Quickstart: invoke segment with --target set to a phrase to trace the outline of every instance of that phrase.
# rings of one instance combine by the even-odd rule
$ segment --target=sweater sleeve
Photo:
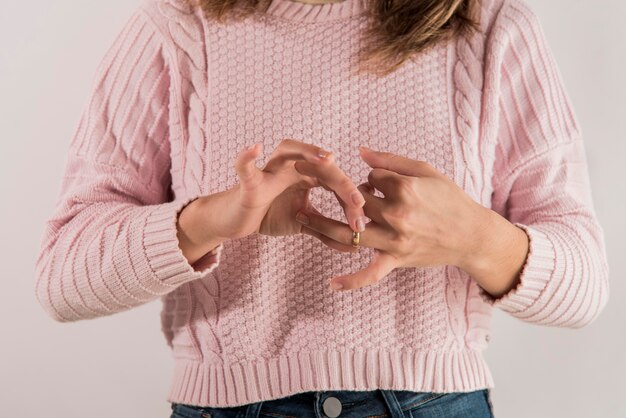
[[[496,299],[480,288],[481,295],[486,302],[526,322],[550,326],[579,328],[593,321],[603,309],[609,298],[608,267],[603,230],[597,219],[593,204],[585,148],[578,122],[564,87],[562,78],[537,16],[523,0],[512,0],[505,3],[499,15],[492,35],[496,66],[495,75],[499,80],[498,133],[493,181],[492,208],[526,233],[529,238],[529,251],[517,286],[506,294]]]
[[[61,322],[89,319],[120,312],[156,299],[186,282],[207,276],[218,265],[223,243],[211,250],[191,266],[180,249],[177,234],[177,216],[186,205],[200,196],[171,200],[171,190],[169,126],[170,69],[161,33],[142,8],[138,8],[127,21],[99,64],[89,99],[70,142],[59,192],[54,211],[45,223],[36,265],[36,295],[41,305],[52,318]]]

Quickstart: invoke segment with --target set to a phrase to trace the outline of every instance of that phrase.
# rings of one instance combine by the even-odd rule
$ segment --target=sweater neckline
[[[342,0],[338,2],[315,4],[291,0],[272,0],[269,7],[265,13],[285,19],[300,22],[323,22],[348,19],[364,14],[368,9],[369,0]]]

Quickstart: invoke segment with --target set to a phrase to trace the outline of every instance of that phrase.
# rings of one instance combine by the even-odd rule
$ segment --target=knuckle
[[[405,198],[412,195],[414,191],[412,182],[404,178],[400,177],[394,177],[394,185],[397,195],[402,198]]]
[[[283,138],[279,143],[277,147],[281,149],[289,146],[293,144],[295,141],[291,139],[287,138]]]
[[[389,178],[389,182],[394,188],[399,189],[402,187],[403,187],[403,180],[401,177],[397,176],[390,176]]]
[[[401,256],[408,254],[410,252],[410,248],[412,244],[408,238],[403,236],[399,236],[395,241],[394,243],[395,253]]]
[[[397,160],[398,155],[393,153],[387,152],[383,155],[388,159],[388,163],[390,167],[396,158]]]
[[[395,224],[404,222],[408,217],[410,212],[406,206],[402,205],[391,205],[381,213],[382,217],[386,221],[391,224]]]
[[[343,176],[336,182],[336,186],[338,190],[345,190],[349,188],[352,188],[352,182],[348,177],[344,176]]]

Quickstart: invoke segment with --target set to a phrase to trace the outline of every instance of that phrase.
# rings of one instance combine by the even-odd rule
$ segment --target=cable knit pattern
[[[46,223],[36,267],[36,294],[44,309],[57,321],[75,321],[111,315],[160,298],[162,330],[176,362],[168,400],[186,404],[223,407],[279,398],[303,391],[388,389],[443,392],[468,391],[495,386],[482,352],[488,346],[492,308],[498,307],[520,319],[543,325],[578,327],[593,321],[608,299],[608,271],[602,231],[594,213],[581,134],[557,68],[536,17],[522,0],[483,0],[481,8],[481,32],[442,43],[410,59],[400,69],[384,77],[353,72],[367,23],[367,0],[353,0],[317,5],[284,0],[274,0],[266,13],[223,24],[208,20],[185,0],[144,0],[107,51],[96,74],[93,90],[70,145],[57,205]],[[358,158],[358,144],[427,161],[462,187],[473,199],[507,217],[530,235],[530,250],[518,286],[496,301],[455,265],[397,269],[375,285],[348,292],[333,292],[328,286],[328,279],[366,267],[373,253],[367,247],[354,254],[334,251],[311,236],[268,237],[260,234],[227,241],[190,266],[178,247],[176,217],[191,200],[228,189],[238,183],[233,161],[242,148],[255,142],[264,143],[263,162],[283,138],[294,138],[333,150],[338,164],[357,184],[366,181],[370,168]],[[322,188],[311,190],[311,203],[326,216],[346,221],[339,204]]]
[[[485,22],[489,23],[494,7],[494,2],[486,1],[481,9],[480,20],[483,24],[483,30],[474,34],[470,37],[459,37],[451,51],[454,56],[449,60],[453,77],[453,84],[451,101],[454,105],[455,112],[451,112],[458,141],[454,142],[453,148],[455,159],[464,163],[456,166],[453,179],[471,196],[488,207],[488,201],[484,200],[484,195],[477,195],[477,191],[485,179],[476,177],[471,168],[478,165],[484,166],[481,156],[485,151],[479,141],[479,134],[483,77],[482,67],[487,29]],[[487,346],[483,343],[489,338],[489,328],[481,316],[490,317],[490,310],[471,298],[479,295],[476,282],[471,280],[468,274],[455,266],[446,266],[446,301],[449,308],[450,328],[454,337],[454,349],[461,349],[466,345],[479,350]]]

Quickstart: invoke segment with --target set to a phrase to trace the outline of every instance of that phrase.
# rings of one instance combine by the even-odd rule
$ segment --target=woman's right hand
[[[286,138],[276,147],[263,169],[256,168],[255,161],[262,149],[262,144],[256,144],[241,151],[235,162],[235,167],[239,180],[238,184],[226,191],[200,198],[196,204],[195,213],[202,213],[194,233],[203,233],[204,237],[193,241],[218,243],[229,239],[241,238],[254,233],[277,236],[301,233],[302,227],[295,219],[295,214],[301,209],[314,210],[307,199],[311,188],[320,186],[335,193],[343,202],[342,206],[349,224],[356,231],[363,231],[359,222],[365,223],[363,208],[364,200],[360,191],[347,175],[335,163],[333,154],[317,146]],[[301,174],[295,167],[296,161],[302,161],[307,167],[307,175]],[[345,251],[349,251],[345,244],[337,243],[331,247]]]

